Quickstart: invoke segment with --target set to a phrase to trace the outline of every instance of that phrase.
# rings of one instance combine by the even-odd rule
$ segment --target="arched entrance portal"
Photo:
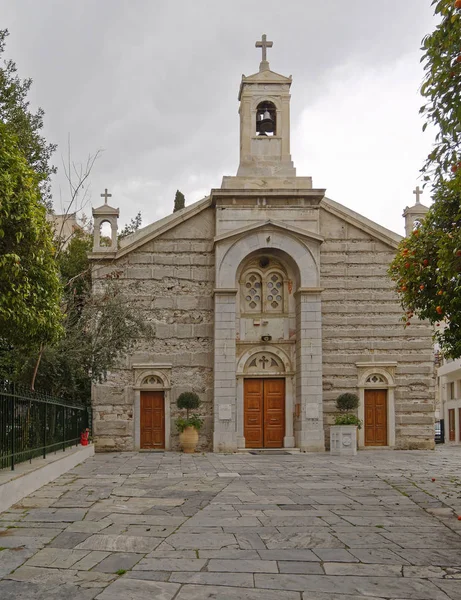
[[[237,367],[237,410],[238,444],[239,448],[273,448],[294,447],[293,426],[293,391],[291,366],[288,358],[282,351],[270,349],[264,347],[257,350],[249,351],[242,356]]]

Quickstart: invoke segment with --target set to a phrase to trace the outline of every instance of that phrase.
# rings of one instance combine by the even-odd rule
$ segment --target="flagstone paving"
[[[0,600],[243,600],[357,600],[362,597],[377,600],[461,600],[461,505],[461,446],[428,452],[368,451],[349,459],[325,454],[259,455],[144,453],[99,454],[40,490],[0,516]]]

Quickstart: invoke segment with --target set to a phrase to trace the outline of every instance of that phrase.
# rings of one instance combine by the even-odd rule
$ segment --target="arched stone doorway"
[[[237,364],[237,442],[238,448],[292,448],[296,445],[293,433],[294,403],[294,372],[289,358],[282,350],[262,346],[257,349],[250,350],[243,354]]]
[[[359,399],[358,416],[363,421],[363,426],[358,433],[358,440],[359,448],[382,447],[395,447],[396,434],[395,429],[395,372],[397,365],[395,361],[394,362],[357,363]]]
[[[169,450],[171,445],[171,424],[170,395],[171,385],[170,381],[171,365],[157,365],[133,364],[134,376],[134,449],[139,450]]]

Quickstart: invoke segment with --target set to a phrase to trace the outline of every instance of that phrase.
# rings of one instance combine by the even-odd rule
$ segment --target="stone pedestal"
[[[330,455],[349,456],[355,456],[357,453],[357,426],[353,425],[339,425],[330,427]]]

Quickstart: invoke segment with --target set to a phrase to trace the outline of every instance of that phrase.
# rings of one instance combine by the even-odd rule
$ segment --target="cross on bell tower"
[[[262,48],[262,59],[260,65],[260,72],[265,70],[269,70],[269,63],[267,60],[267,48],[273,47],[273,41],[267,41],[267,35],[263,33],[261,41],[256,41],[255,46],[257,48]]]
[[[417,189],[412,192],[416,195],[416,204],[420,204],[420,198],[423,193],[424,193],[423,190],[420,189],[418,185],[416,188]]]

